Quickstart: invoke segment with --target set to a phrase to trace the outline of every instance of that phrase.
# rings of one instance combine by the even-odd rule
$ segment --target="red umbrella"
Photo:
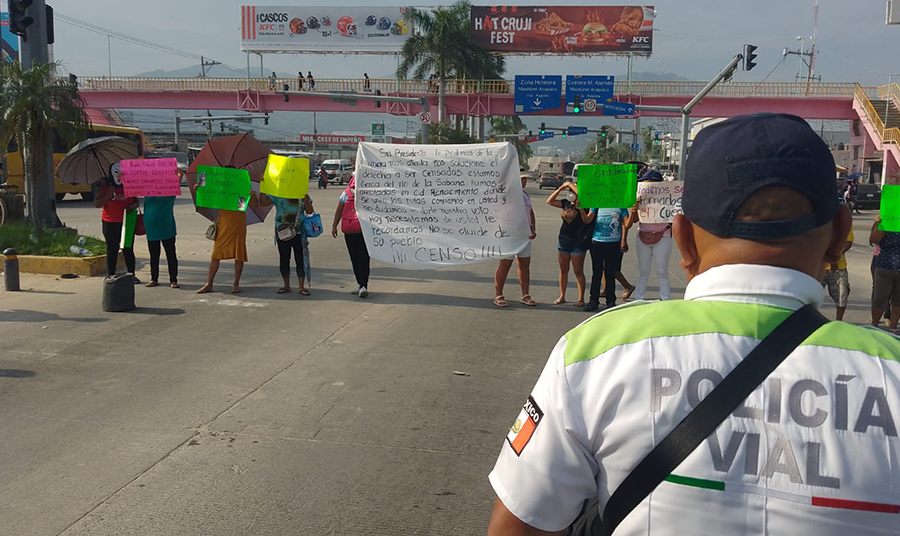
[[[189,167],[186,174],[186,179],[196,206],[196,197],[193,190],[193,186],[196,182],[197,166],[232,167],[238,169],[245,169],[249,172],[252,183],[256,183],[253,188],[258,192],[267,163],[271,150],[249,134],[238,135],[218,138],[208,141]],[[264,207],[248,207],[246,212],[248,224],[259,223],[264,221],[272,206]],[[211,221],[215,221],[219,210],[202,207],[197,207],[196,211]]]

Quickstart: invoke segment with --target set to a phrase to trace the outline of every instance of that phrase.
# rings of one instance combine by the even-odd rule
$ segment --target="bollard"
[[[20,291],[19,267],[19,263],[16,250],[12,248],[8,248],[3,253],[5,257],[4,266],[4,286],[7,291]]]

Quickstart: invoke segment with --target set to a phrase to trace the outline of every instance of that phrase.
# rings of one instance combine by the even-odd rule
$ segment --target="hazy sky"
[[[747,42],[759,45],[759,66],[751,73],[738,73],[738,80],[762,80],[782,59],[782,49],[799,47],[796,35],[810,36],[813,31],[813,0],[658,0],[653,57],[635,60],[636,71],[671,72],[693,79],[709,79]],[[240,51],[240,4],[239,0],[51,0],[57,12],[138,37],[211,57],[246,71],[246,55]],[[815,68],[825,81],[855,81],[871,85],[887,83],[888,73],[900,71],[900,63],[895,52],[900,44],[900,26],[885,26],[885,0],[820,0],[818,40],[821,50]],[[312,70],[317,77],[361,77],[363,70],[376,77],[392,75],[396,67],[396,57],[302,55],[267,55],[266,71]],[[57,21],[55,55],[71,71],[81,75],[100,75],[108,73],[107,37]],[[510,58],[507,74],[624,74],[625,60],[613,58],[553,58]],[[178,69],[198,62],[112,39],[112,75],[130,75],[156,69]],[[799,59],[793,55],[774,72],[769,80],[790,80],[799,69]],[[348,0],[347,5],[384,5],[383,0]],[[598,3],[572,0],[547,4],[589,5]],[[259,73],[258,57],[253,57],[253,74]],[[510,2],[522,5],[535,5],[539,2]],[[270,5],[292,4],[284,0]]]

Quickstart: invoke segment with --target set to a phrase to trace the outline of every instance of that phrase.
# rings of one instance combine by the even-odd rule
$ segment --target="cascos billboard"
[[[474,6],[471,11],[470,37],[474,43],[494,52],[514,54],[620,54],[629,53],[647,55],[652,53],[654,6]]]
[[[285,7],[241,6],[241,50],[255,52],[310,52],[333,53],[396,53],[411,34],[410,24],[403,17],[404,7],[381,7],[289,6]]]

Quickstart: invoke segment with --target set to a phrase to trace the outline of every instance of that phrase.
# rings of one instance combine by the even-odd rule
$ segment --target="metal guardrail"
[[[131,77],[80,77],[79,87],[85,91],[181,91],[204,92],[240,91],[248,89],[281,92],[287,83],[289,91],[313,90],[307,79],[291,78],[278,78],[273,82],[264,78],[214,78],[208,77],[178,78]],[[745,82],[733,82],[718,85],[709,96],[738,98],[753,97],[853,98],[857,84],[842,83],[766,82],[761,83]],[[318,92],[374,92],[378,90],[385,94],[420,94],[437,93],[439,83],[435,80],[359,79],[315,79],[314,90]],[[632,95],[644,97],[693,96],[705,86],[706,82],[682,81],[659,81],[655,82],[633,81],[630,85]],[[446,81],[446,95],[473,94],[511,95],[514,91],[514,82],[510,80],[463,80],[451,79]],[[618,95],[629,95],[629,83],[618,80],[613,91]],[[862,88],[867,95],[876,96],[886,88]],[[900,96],[900,85],[896,92]]]

